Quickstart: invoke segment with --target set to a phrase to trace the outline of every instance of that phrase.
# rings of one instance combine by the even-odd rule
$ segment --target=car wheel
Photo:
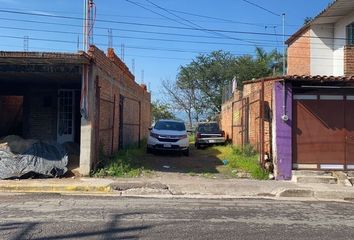
[[[185,156],[189,156],[189,149],[187,149],[183,151],[183,155]]]
[[[149,154],[153,153],[152,152],[152,149],[148,147],[146,149],[146,153]]]
[[[196,142],[195,146],[197,149],[201,149],[201,145],[197,143]]]

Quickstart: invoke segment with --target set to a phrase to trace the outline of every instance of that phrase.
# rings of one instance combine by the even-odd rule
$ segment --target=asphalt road
[[[7,239],[114,239],[239,239],[322,239],[354,239],[354,204],[348,203],[314,202],[306,202],[240,199],[236,200],[150,199],[142,199],[110,197],[69,196],[55,195],[31,194],[27,195],[0,195],[0,239]]]

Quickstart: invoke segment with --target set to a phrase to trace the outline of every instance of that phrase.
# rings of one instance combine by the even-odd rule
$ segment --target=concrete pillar
[[[84,175],[88,175],[90,174],[92,162],[94,155],[92,150],[94,149],[92,138],[93,131],[92,124],[88,121],[83,118],[81,120],[81,128],[80,149],[80,166],[79,170],[80,174]]]
[[[276,180],[290,180],[292,176],[292,126],[293,122],[292,113],[292,88],[290,83],[286,83],[285,88],[285,97],[283,92],[284,83],[276,82],[274,85],[274,95],[273,120],[273,142],[272,140],[273,148],[274,169]],[[287,115],[287,120],[284,120],[284,115]]]
[[[83,67],[83,82],[85,79],[85,77],[88,78],[87,94],[88,96],[88,116],[87,120],[83,115],[81,121],[81,125],[80,148],[80,165],[79,170],[80,174],[85,175],[89,175],[92,169],[93,164],[95,160],[96,155],[95,136],[94,124],[95,118],[95,91],[93,73],[93,65],[92,64]],[[85,75],[85,68],[87,68],[88,73]]]

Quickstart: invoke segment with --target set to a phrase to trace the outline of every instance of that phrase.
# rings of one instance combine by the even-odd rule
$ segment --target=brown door
[[[347,96],[346,99],[346,105],[345,103],[346,109],[345,114],[346,134],[346,159],[347,169],[352,170],[354,170],[354,95],[352,96]]]
[[[345,164],[345,146],[346,148],[345,139],[345,104],[343,96],[315,95],[294,95],[294,122],[293,147],[294,151],[293,162],[300,168],[307,168],[306,165],[310,168],[335,169],[343,169]]]

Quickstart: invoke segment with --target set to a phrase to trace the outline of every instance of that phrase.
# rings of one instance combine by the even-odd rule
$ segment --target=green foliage
[[[226,159],[229,162],[227,166],[232,170],[236,170],[238,172],[245,172],[249,173],[255,179],[263,180],[268,178],[268,172],[261,167],[259,163],[259,156],[256,151],[251,145],[246,145],[244,148],[230,145],[226,145],[228,146],[216,147],[221,153],[219,157],[222,159]]]
[[[105,157],[105,159],[109,159],[103,167],[98,169],[92,176],[99,177],[138,177],[143,173],[144,169],[140,160],[144,153],[144,148],[139,148],[136,146],[132,146],[120,151],[114,156],[110,158]],[[144,144],[141,145],[144,146]]]
[[[174,119],[175,117],[171,110],[171,106],[168,104],[162,103],[159,101],[154,101],[152,104],[152,116],[154,121],[157,121],[161,119]]]
[[[175,95],[177,90],[186,93],[184,99],[189,98],[187,102],[176,101],[179,106],[187,112],[191,112],[196,120],[202,115],[208,117],[220,112],[222,103],[223,87],[229,84],[236,75],[238,83],[238,87],[241,88],[243,82],[255,78],[259,78],[274,75],[278,75],[282,73],[282,55],[276,50],[267,52],[261,48],[257,47],[255,51],[257,56],[245,55],[237,57],[229,52],[219,51],[215,51],[208,54],[200,54],[190,63],[181,67],[175,84],[172,84],[174,91],[169,91],[169,95]]]

